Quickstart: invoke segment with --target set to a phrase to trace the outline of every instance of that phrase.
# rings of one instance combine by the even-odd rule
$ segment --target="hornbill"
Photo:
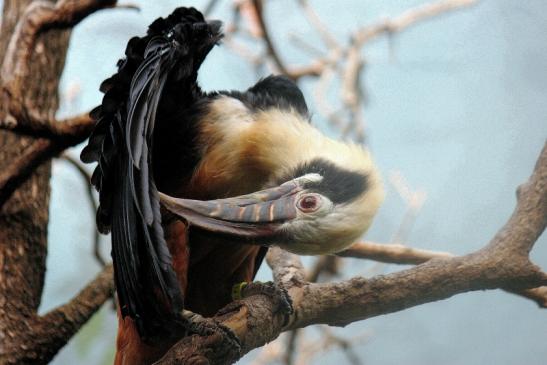
[[[149,363],[159,358],[192,325],[181,314],[184,308],[209,317],[231,301],[231,290],[234,284],[252,280],[269,246],[277,245],[289,251],[306,255],[333,253],[344,249],[366,231],[382,199],[381,181],[368,151],[359,145],[339,142],[324,136],[310,124],[310,115],[302,93],[293,81],[283,76],[268,76],[245,91],[203,91],[197,83],[197,71],[208,53],[222,38],[220,21],[207,21],[195,8],[179,8],[166,18],[159,18],[150,25],[146,36],[131,38],[115,75],[102,82],[103,102],[90,113],[97,124],[80,158],[85,162],[99,162],[91,178],[99,193],[100,203],[96,219],[99,231],[112,235],[112,253],[119,306],[119,325],[115,364]]]

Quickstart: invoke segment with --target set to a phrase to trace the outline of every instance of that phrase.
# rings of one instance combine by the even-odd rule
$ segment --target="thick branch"
[[[56,140],[66,140],[75,139],[78,143],[88,137],[92,130],[95,124],[94,120],[89,116],[89,113],[85,113],[62,120],[52,120],[40,117],[36,111],[26,111],[24,118],[16,120],[12,117],[8,117],[0,121],[0,129],[4,129],[12,131],[19,134],[26,135],[37,138],[46,138]]]
[[[51,139],[40,138],[33,142],[31,146],[20,156],[8,166],[9,167],[0,173],[0,209],[13,193],[33,172],[42,163],[59,154],[67,148],[82,142],[87,138],[88,134],[87,127],[82,128],[82,125],[77,123],[69,127],[60,127],[56,130],[67,133],[65,138]],[[46,130],[44,125],[43,131]]]
[[[325,45],[330,49],[336,49],[341,47],[333,35],[329,32],[327,27],[326,27],[312,7],[309,4],[307,0],[298,0],[298,4],[303,10],[309,23],[313,26],[322,40]]]
[[[19,341],[7,343],[16,344],[20,347],[5,348],[0,359],[6,363],[48,363],[53,357],[91,317],[111,296],[114,289],[113,278],[113,270],[110,264],[103,271],[69,302],[40,317],[37,316],[29,320],[28,326],[32,331],[15,334]]]
[[[1,71],[1,76],[4,84],[4,88],[11,100],[10,113],[19,118],[23,113],[22,92],[22,81],[29,75],[29,61],[32,54],[37,37],[43,32],[52,28],[62,29],[72,27],[90,14],[102,8],[113,6],[117,0],[61,0],[54,4],[48,1],[36,1],[31,3],[19,20],[7,49]]]
[[[43,139],[38,139],[31,144],[22,154],[5,169],[0,174],[0,209],[13,193],[34,171],[38,166],[49,158],[48,156],[61,152],[60,151],[51,140]]]
[[[348,249],[338,253],[337,256],[372,260],[386,263],[401,264],[409,264],[416,265],[424,263],[432,259],[439,258],[445,258],[456,257],[452,254],[447,252],[434,251],[418,249],[398,244],[381,244],[370,242],[359,242],[354,244]],[[510,288],[504,288],[505,291],[530,299],[535,302],[542,308],[547,308],[547,287],[540,287],[540,288],[517,290]]]
[[[529,240],[539,236],[545,228],[546,204],[540,205],[545,202],[547,175],[547,142],[539,158],[534,171],[528,182],[519,189],[519,197],[515,211],[506,224],[485,248],[465,256],[432,259],[421,265],[402,271],[369,279],[357,278],[337,283],[316,284],[303,282],[304,274],[298,257],[278,249],[272,249],[268,256],[268,263],[272,266],[275,281],[287,288],[292,298],[295,311],[286,326],[283,313],[276,313],[272,301],[263,296],[249,297],[214,318],[232,329],[242,342],[242,355],[278,336],[282,331],[305,327],[314,324],[325,324],[343,326],[356,321],[401,310],[425,303],[448,298],[456,294],[469,291],[500,288],[527,289],[531,296],[545,289],[538,287],[547,285],[547,275],[528,261],[528,252],[532,245]],[[166,356],[171,362],[158,363],[173,363],[175,359],[182,362],[189,357],[176,357],[182,348],[187,349],[191,340],[194,355],[220,363],[232,363],[240,357],[233,354],[221,360],[210,358],[211,344],[206,345],[203,338],[193,336],[175,345]]]

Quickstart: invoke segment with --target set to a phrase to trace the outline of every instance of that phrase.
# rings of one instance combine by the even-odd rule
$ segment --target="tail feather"
[[[172,266],[172,260],[163,234],[158,194],[152,171],[153,135],[158,110],[170,99],[192,94],[200,88],[196,85],[197,71],[207,54],[222,37],[219,22],[207,23],[200,12],[192,8],[179,8],[166,18],[159,18],[151,24],[145,37],[134,37],[128,42],[125,59],[118,62],[118,72],[103,82],[99,88],[104,94],[102,104],[93,110],[91,115],[96,121],[96,127],[81,155],[83,162],[99,162],[92,176],[92,183],[100,191],[100,204],[97,214],[97,223],[101,233],[112,231],[112,253],[115,270],[115,279],[122,316],[130,316],[135,322],[141,337],[154,336],[171,328],[183,306],[183,296]],[[172,94],[164,91],[174,89],[182,92]]]

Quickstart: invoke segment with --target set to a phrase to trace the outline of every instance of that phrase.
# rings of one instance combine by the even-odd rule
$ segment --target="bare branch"
[[[272,268],[274,280],[277,283],[281,284],[288,289],[295,285],[299,285],[305,281],[305,274],[304,269],[299,257],[276,247],[272,247],[268,252],[266,259],[268,265]]]
[[[393,34],[404,30],[424,20],[435,17],[441,14],[471,6],[476,4],[478,0],[443,0],[423,5],[406,11],[396,17],[382,21],[378,23],[360,28],[354,35],[354,44],[359,47],[377,37],[384,34]]]
[[[499,231],[487,247],[488,249],[503,251],[504,253],[518,255],[527,257],[537,240],[544,230],[547,224],[547,141],[535,165],[534,172],[529,180],[525,183],[519,186],[517,190],[517,207],[503,229]]]
[[[420,264],[435,258],[449,258],[455,256],[450,253],[417,249],[399,244],[380,244],[367,241],[368,242],[359,242],[354,244],[347,249],[336,254],[337,256],[344,257],[348,257],[373,260],[386,263],[405,264]]]
[[[89,202],[90,200],[92,213],[93,217],[98,208],[97,202],[95,201],[94,190],[91,184],[91,176],[83,166],[80,161],[74,158],[67,154],[63,154],[62,158],[73,166],[77,170],[84,180]],[[95,258],[101,267],[106,267],[106,261],[102,257],[100,251],[100,234],[97,228],[94,226],[93,252]]]
[[[279,71],[284,74],[290,77],[291,76],[286,67],[282,61],[276,49],[273,44],[266,25],[263,14],[263,0],[252,0],[252,3],[256,12],[258,23],[261,28],[263,38],[265,42],[267,48],[268,54],[272,59]]]
[[[326,46],[330,49],[340,49],[341,47],[333,35],[329,32],[327,27],[326,27],[312,7],[309,4],[307,0],[298,0],[298,3],[302,9],[308,21],[315,29],[319,35]]]
[[[218,3],[220,1],[216,0],[209,0],[209,2],[205,6],[203,12],[204,16],[207,17],[211,14],[213,10]]]
[[[335,256],[325,255],[327,256],[320,256],[315,263],[313,267],[309,272],[306,277],[306,282],[317,282],[321,274],[327,274],[330,276],[335,276],[339,274],[340,270],[340,259]]]
[[[140,6],[136,4],[132,3],[126,3],[124,4],[117,4],[114,6],[108,6],[117,9],[123,9],[132,10],[138,12],[142,11],[141,10]]]
[[[116,0],[84,0],[80,1],[68,0],[61,0],[54,4],[48,1],[35,1],[30,4],[19,20],[7,49],[1,71],[1,76],[6,99],[9,99],[8,111],[18,119],[24,112],[22,89],[22,82],[29,74],[29,61],[37,38],[42,32],[52,28],[62,29],[72,27],[90,14],[102,8],[115,6]]]
[[[412,248],[401,244],[382,244],[370,242],[360,242],[354,244],[349,248],[336,254],[337,256],[351,258],[367,259],[386,263],[418,265],[437,258],[448,258],[456,256],[448,252],[432,251]],[[541,308],[547,308],[547,287],[540,287],[540,288],[517,290],[509,288],[502,288],[507,292],[530,299],[537,303]]]
[[[12,128],[14,130],[21,128],[22,131],[36,133],[36,135],[50,135],[55,139],[38,138],[18,159],[12,162],[8,168],[0,173],[0,208],[12,194],[30,175],[40,164],[59,154],[67,148],[82,142],[86,139],[92,126],[92,120],[87,116],[79,116],[62,123],[41,123],[20,124],[16,123]]]
[[[113,272],[112,266],[109,265],[92,281],[69,302],[40,317],[33,317],[28,324],[32,331],[17,334],[20,339],[19,343],[23,344],[24,348],[6,348],[4,354],[10,363],[48,363],[53,357],[104,303],[111,296],[114,289]]]
[[[37,112],[26,110],[25,117],[18,120],[11,118],[0,120],[0,129],[6,129],[20,134],[38,138],[46,138],[56,140],[65,140],[74,139],[79,143],[87,138],[93,129],[95,122],[90,118],[89,113],[85,113],[61,120],[52,120],[39,116]]]
[[[54,155],[61,152],[65,148],[59,149],[57,145],[50,140],[46,139],[38,139],[27,148],[24,153],[9,165],[7,169],[3,170],[0,174],[0,209],[13,193],[32,173],[39,165]]]
[[[520,296],[523,296],[536,302],[540,308],[547,308],[547,286],[544,286],[536,288],[519,291],[509,291]]]
[[[401,310],[425,303],[448,298],[456,294],[470,291],[510,287],[514,290],[532,289],[528,293],[533,296],[545,290],[540,286],[547,286],[547,275],[529,261],[528,253],[533,244],[529,241],[535,239],[544,231],[547,221],[547,142],[539,158],[533,173],[528,182],[519,188],[519,198],[513,215],[486,247],[473,253],[459,257],[436,258],[413,268],[368,279],[358,277],[343,282],[318,284],[303,282],[303,271],[298,257],[276,248],[270,250],[267,260],[273,270],[275,281],[287,288],[292,298],[295,311],[287,325],[283,314],[276,312],[272,300],[261,295],[250,297],[231,306],[215,319],[232,329],[242,342],[242,354],[225,357],[220,363],[232,363],[245,353],[270,341],[282,332],[315,324],[325,324],[343,326],[356,321]],[[210,337],[204,338],[193,336],[183,340],[168,352],[166,356],[170,361],[160,363],[174,363],[175,359],[182,361],[184,357],[175,357],[183,349],[192,349],[192,354],[205,359],[211,358]]]

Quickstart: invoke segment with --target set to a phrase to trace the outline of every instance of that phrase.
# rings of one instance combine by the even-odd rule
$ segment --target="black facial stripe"
[[[324,177],[320,182],[313,182],[307,183],[304,187],[309,190],[328,197],[333,203],[337,204],[351,201],[364,192],[368,187],[368,176],[361,173],[347,170],[332,163],[326,160],[318,158],[303,164],[296,168],[290,175],[285,177],[278,182],[281,183],[311,173],[317,173]]]
[[[306,118],[308,117],[308,109],[303,94],[295,83],[291,80],[284,76],[270,76],[261,80],[251,88],[244,92],[237,91],[221,92],[220,93],[240,100],[245,106],[251,110],[262,110],[270,108],[276,108],[284,110],[289,110],[293,109]]]

